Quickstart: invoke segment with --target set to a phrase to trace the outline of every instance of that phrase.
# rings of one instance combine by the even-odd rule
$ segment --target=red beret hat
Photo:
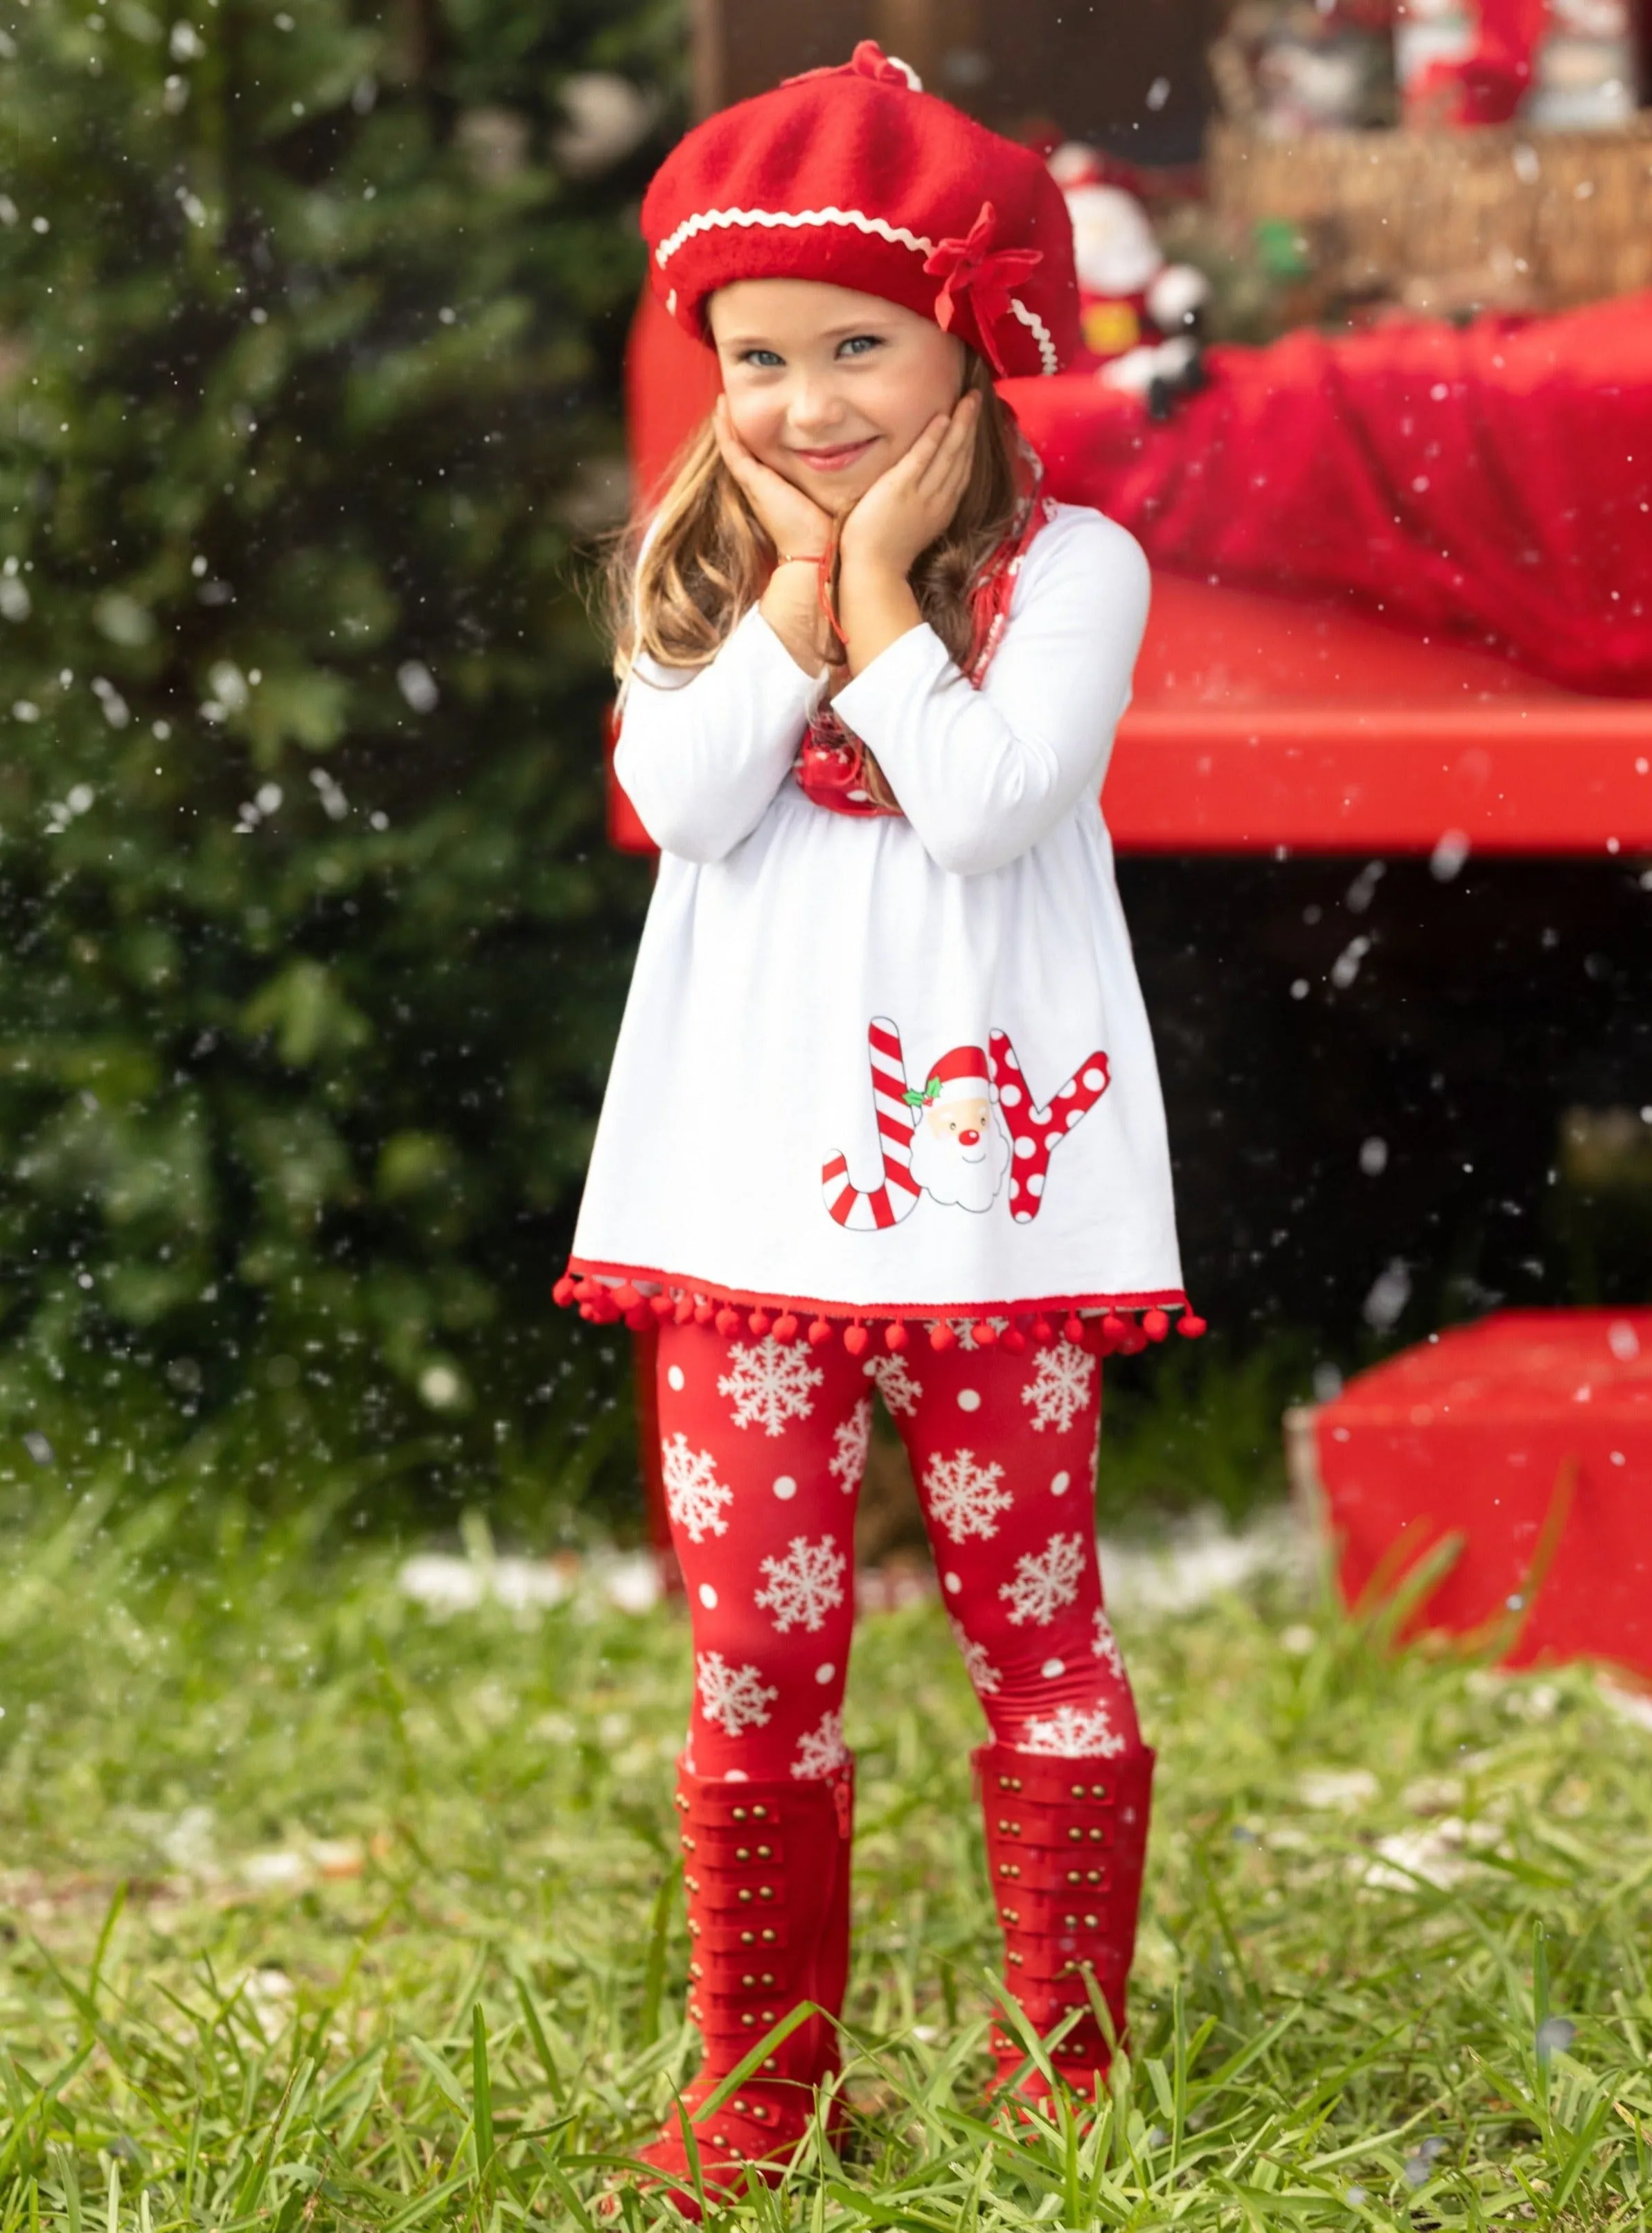
[[[1077,347],[1077,303],[1070,220],[1063,196],[1037,153],[1007,140],[919,88],[914,73],[865,40],[847,66],[810,73],[708,118],[680,142],[653,179],[641,212],[654,287],[670,315],[698,340],[706,339],[703,305],[714,290],[740,279],[787,277],[816,280],[878,296],[936,319],[1009,377],[1057,373]]]

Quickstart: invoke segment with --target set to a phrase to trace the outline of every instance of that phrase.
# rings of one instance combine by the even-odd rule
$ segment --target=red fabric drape
[[[1138,536],[1155,566],[1223,583],[1318,596],[1335,595],[1420,630],[1465,633],[1560,685],[1587,691],[1652,696],[1652,294],[1638,294],[1544,320],[1484,319],[1464,329],[1419,319],[1337,339],[1299,331],[1267,348],[1212,350],[1212,385],[1161,427],[1081,374],[1005,384],[1004,391],[1044,459],[1052,493],[1102,508]]]

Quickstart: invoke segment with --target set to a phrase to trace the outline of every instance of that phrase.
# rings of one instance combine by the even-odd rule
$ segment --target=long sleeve
[[[720,860],[754,830],[784,780],[823,685],[800,669],[756,608],[745,615],[713,661],[686,679],[646,660],[638,661],[625,697],[615,770],[649,834],[664,851],[700,863]]]
[[[1150,582],[1146,561],[1134,537],[1097,513],[1066,509],[1037,537],[1024,562],[1004,638],[979,692],[970,687],[928,626],[914,628],[892,644],[837,695],[835,710],[875,754],[924,850],[940,869],[967,876],[1000,868],[1027,851],[1056,828],[1085,791],[1099,791],[1117,722],[1128,701],[1131,674],[1146,622]]]

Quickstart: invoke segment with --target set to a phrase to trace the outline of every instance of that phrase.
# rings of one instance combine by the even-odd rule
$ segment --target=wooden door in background
[[[809,0],[809,4],[777,9],[772,0],[694,0],[695,94],[701,114],[763,91],[789,75],[845,61],[858,39],[870,36],[912,64],[927,85],[1000,130],[1017,134],[1037,120],[1144,163],[1179,163],[1197,160],[1210,103],[1204,55],[1222,10],[1221,0]]]

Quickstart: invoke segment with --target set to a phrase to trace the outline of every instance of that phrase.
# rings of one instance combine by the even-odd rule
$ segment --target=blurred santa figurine
[[[1134,173],[1093,147],[1071,141],[1058,147],[1047,160],[1072,217],[1083,337],[1103,383],[1144,399],[1152,418],[1167,418],[1178,395],[1193,393],[1204,385],[1200,318],[1211,290],[1207,278],[1193,266],[1166,262],[1143,205],[1128,183]]]

